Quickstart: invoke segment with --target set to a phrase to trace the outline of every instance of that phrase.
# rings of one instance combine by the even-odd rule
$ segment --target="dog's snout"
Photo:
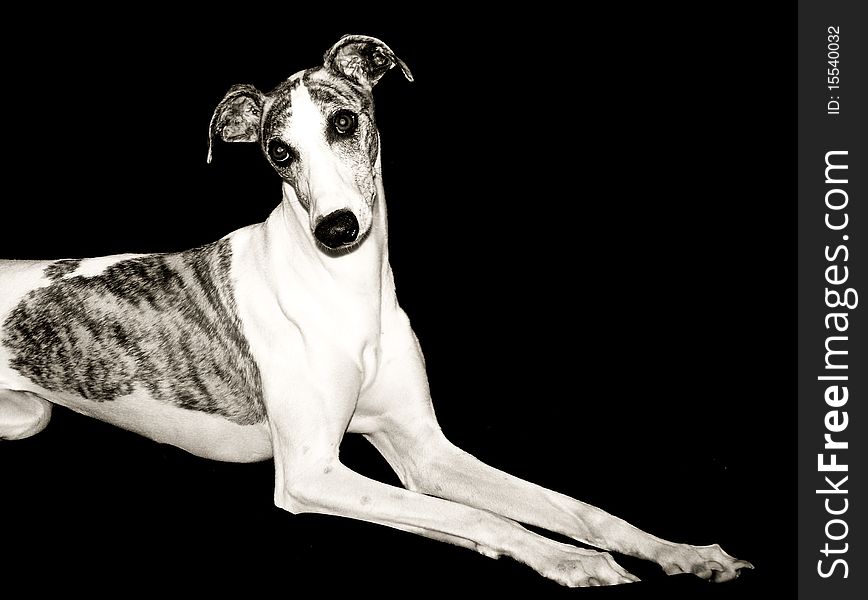
[[[316,238],[323,244],[330,248],[337,248],[351,243],[355,241],[359,232],[359,225],[356,216],[350,210],[340,210],[332,213],[323,218],[317,226],[314,233]]]

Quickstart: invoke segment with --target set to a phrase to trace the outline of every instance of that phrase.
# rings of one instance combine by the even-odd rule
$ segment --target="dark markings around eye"
[[[1,341],[12,353],[10,367],[49,391],[73,393],[96,402],[111,401],[133,392],[136,387],[144,388],[156,400],[188,409],[218,415],[244,426],[265,421],[260,374],[241,329],[230,280],[231,249],[227,239],[179,254],[153,255],[120,261],[98,275],[62,277],[61,271],[71,272],[72,262],[59,261],[46,268],[46,276],[54,280],[52,284],[29,293],[4,321]]]
[[[327,86],[320,84],[316,84],[306,88],[310,96],[315,102],[322,104],[354,104],[358,102],[358,99],[343,93],[338,89],[332,86]]]

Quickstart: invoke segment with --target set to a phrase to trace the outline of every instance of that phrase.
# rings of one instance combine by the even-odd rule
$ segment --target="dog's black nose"
[[[356,217],[350,210],[340,210],[332,213],[323,218],[317,226],[314,233],[316,237],[321,243],[330,248],[336,248],[354,242],[358,235],[359,225]]]

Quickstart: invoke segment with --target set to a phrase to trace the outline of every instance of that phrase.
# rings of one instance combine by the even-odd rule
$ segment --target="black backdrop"
[[[413,590],[623,595],[748,596],[792,585],[795,546],[794,365],[793,155],[795,150],[794,11],[779,15],[616,11],[604,16],[525,12],[477,22],[445,9],[408,9],[385,20],[333,10],[327,18],[252,6],[193,20],[170,14],[56,15],[51,25],[31,18],[7,23],[24,37],[2,42],[5,68],[3,180],[0,257],[69,257],[185,249],[265,217],[279,200],[279,181],[252,144],[219,145],[212,166],[205,165],[208,120],[229,86],[246,81],[267,90],[294,72],[318,63],[323,51],[345,32],[380,36],[412,67],[416,84],[390,73],[375,90],[390,220],[391,255],[399,294],[424,348],[436,408],[445,432],[460,446],[498,467],[605,508],[662,537],[699,544],[715,543],[758,566],[734,583],[715,587],[688,576],[665,578],[655,565],[620,559],[646,582],[614,590],[568,592],[508,559],[498,561],[382,527],[324,516],[291,516],[272,507],[272,464],[236,465],[208,462],[58,408],[48,429],[32,439],[0,445],[0,511],[4,578],[89,590],[157,587],[203,591],[251,590],[297,597],[299,593]],[[350,435],[341,451],[346,463],[376,478],[398,482],[370,446]]]

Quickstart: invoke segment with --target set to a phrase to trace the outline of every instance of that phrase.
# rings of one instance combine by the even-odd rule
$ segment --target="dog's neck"
[[[346,300],[375,312],[378,317],[384,307],[395,305],[395,291],[388,255],[386,207],[381,177],[375,177],[377,195],[373,207],[373,222],[370,230],[358,246],[347,252],[327,253],[316,241],[311,230],[308,212],[300,202],[292,186],[284,182],[282,202],[271,214],[263,226],[266,239],[263,247],[269,267],[278,296],[285,294],[298,294],[299,290],[287,288],[284,283],[291,285],[301,281],[315,290],[320,290],[334,301]]]

